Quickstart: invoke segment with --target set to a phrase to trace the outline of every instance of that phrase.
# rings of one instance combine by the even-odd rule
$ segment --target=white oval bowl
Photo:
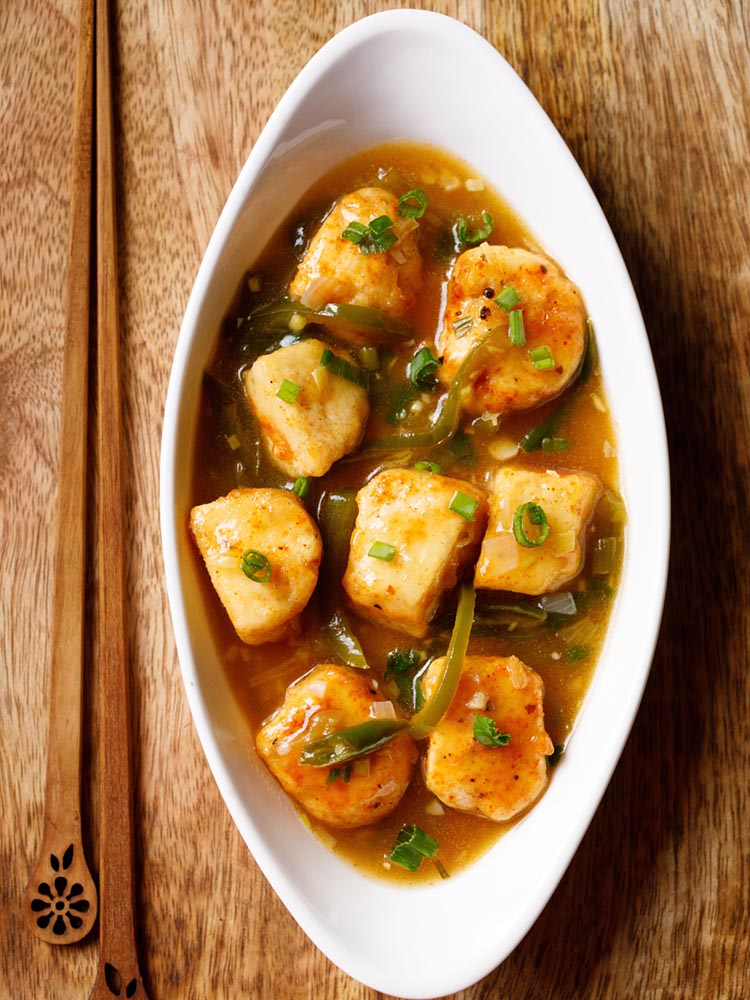
[[[666,581],[669,538],[668,456],[658,385],[640,312],[624,263],[598,203],[561,137],[519,77],[483,38],[459,22],[435,13],[401,10],[372,15],[339,33],[309,62],[280,101],[245,164],[213,233],[190,297],[176,349],[166,405],[161,456],[161,522],[167,585],[178,653],[190,707],[211,770],[240,833],[278,895],[314,943],[345,972],[377,990],[402,998],[431,998],[461,990],[490,972],[519,942],[551,896],[592,818],[627,738],[645,684],[658,631]],[[468,869],[436,885],[406,889],[366,877],[327,850],[300,821],[289,800],[257,759],[214,647],[197,564],[188,535],[192,457],[203,368],[212,356],[220,325],[242,277],[286,214],[319,175],[359,150],[398,137],[429,143],[458,154],[488,179],[522,217],[545,249],[580,287],[596,329],[602,370],[614,419],[628,523],[623,573],[604,650],[570,742],[545,795],[526,817]]]

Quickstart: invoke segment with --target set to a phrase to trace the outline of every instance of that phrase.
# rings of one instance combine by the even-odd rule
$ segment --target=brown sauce
[[[477,429],[464,420],[455,445],[441,448],[440,463],[445,474],[483,484],[486,470],[499,464],[489,451],[500,439],[515,443],[565,400],[565,416],[555,432],[571,443],[564,453],[518,452],[512,463],[530,469],[586,470],[598,476],[605,490],[590,527],[587,559],[581,574],[564,588],[574,593],[581,612],[572,618],[550,616],[543,624],[520,621],[491,635],[472,635],[470,652],[517,656],[541,675],[545,686],[545,725],[556,747],[563,747],[571,733],[603,643],[622,552],[618,543],[618,564],[607,576],[592,575],[592,539],[612,536],[623,539],[623,512],[618,497],[617,444],[596,365],[585,380],[578,380],[562,397],[535,410],[503,418],[498,428]],[[408,143],[394,143],[360,154],[317,181],[289,215],[288,222],[269,238],[267,249],[247,274],[261,277],[261,291],[252,293],[244,281],[226,323],[209,371],[232,389],[238,412],[246,409],[240,375],[259,352],[236,337],[237,317],[284,294],[305,243],[333,202],[341,195],[364,185],[390,184],[424,189],[430,203],[422,240],[424,287],[413,322],[417,337],[432,343],[439,325],[441,304],[452,260],[443,243],[455,218],[466,215],[476,221],[486,209],[495,222],[489,242],[540,250],[523,223],[490,187],[471,191],[478,174],[450,155]],[[363,870],[403,881],[435,879],[436,869],[426,862],[415,876],[386,860],[402,825],[414,822],[439,840],[440,861],[453,874],[485,850],[508,826],[446,809],[436,816],[436,798],[426,789],[418,766],[411,786],[394,812],[376,825],[351,831],[325,830],[317,821],[310,824],[329,846]],[[205,598],[211,608],[216,640],[231,686],[253,733],[282,702],[287,685],[321,662],[337,662],[320,633],[320,615],[315,596],[304,613],[302,635],[284,642],[256,647],[245,646],[238,638],[205,574]],[[210,502],[239,485],[292,486],[286,475],[268,463],[262,454],[255,455],[256,468],[238,467],[238,455],[227,442],[227,427],[218,425],[207,397],[200,411],[193,470],[193,504]],[[426,643],[352,617],[372,671],[389,697],[383,674],[388,652],[399,647],[424,647]],[[325,490],[360,487],[384,459],[375,453],[363,461],[337,463],[325,477],[313,482],[306,506],[313,515]],[[385,415],[393,412],[396,386],[385,386],[382,409],[371,418],[367,436],[424,429],[432,407],[391,424]],[[416,346],[396,347],[393,369],[402,373]],[[443,631],[431,640],[443,652],[450,632]]]

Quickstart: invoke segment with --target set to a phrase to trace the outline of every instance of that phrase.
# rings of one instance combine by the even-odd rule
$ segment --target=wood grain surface
[[[571,147],[600,200],[624,254],[643,309],[664,397],[673,475],[673,553],[666,611],[652,674],[629,744],[581,848],[538,922],[506,962],[460,1000],[618,998],[742,998],[750,995],[750,530],[750,12],[746,0],[512,0],[438,0],[424,6],[460,17],[493,43],[527,82]],[[202,756],[181,687],[162,580],[158,519],[158,458],[162,411],[172,352],[191,285],[217,215],[260,129],[293,76],[332,33],[365,14],[397,4],[330,0],[117,0],[116,127],[124,413],[128,616],[132,668],[142,971],[151,999],[376,1000],[376,994],[340,973],[310,944],[266,884],[231,823]],[[57,489],[76,13],[74,0],[5,0],[0,6],[0,546],[3,555],[0,611],[2,766],[0,789],[0,996],[21,1000],[85,998],[93,986],[97,940],[58,950],[30,936],[18,905],[42,835],[51,604]],[[83,826],[96,859],[96,683],[91,668],[96,637],[88,637]],[[94,535],[91,531],[87,621],[94,622]]]

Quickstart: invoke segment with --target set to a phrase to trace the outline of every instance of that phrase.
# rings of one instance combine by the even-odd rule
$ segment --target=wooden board
[[[574,862],[534,928],[501,968],[460,998],[739,998],[747,995],[750,956],[749,539],[750,466],[750,76],[748,7],[739,0],[549,1],[440,0],[424,6],[457,16],[485,35],[525,79],[566,139],[604,207],[631,272],[648,328],[665,402],[672,460],[674,537],[670,586],[660,642],[646,696],[618,770]],[[202,756],[182,692],[162,580],[158,517],[159,434],[171,356],[191,285],[217,215],[261,127],[293,76],[332,33],[363,15],[396,3],[318,0],[302,6],[288,0],[120,0],[117,5],[116,91],[127,487],[129,622],[133,672],[142,964],[151,999],[374,1000],[376,994],[345,977],[311,945],[265,883],[228,817]],[[73,0],[18,0],[0,5],[0,400],[0,548],[2,555],[0,718],[2,722],[0,994],[17,999],[87,997],[96,971],[96,942],[57,950],[29,936],[17,908],[41,837],[56,487],[76,12]],[[91,676],[86,701],[85,829],[95,845],[96,694]]]

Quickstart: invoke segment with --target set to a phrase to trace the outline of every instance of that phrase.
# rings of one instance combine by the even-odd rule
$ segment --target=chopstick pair
[[[77,58],[62,406],[59,505],[55,564],[48,751],[45,796],[45,824],[41,850],[22,901],[28,928],[50,944],[74,944],[90,933],[99,912],[100,932],[99,966],[91,997],[147,997],[138,964],[135,929],[134,863],[129,672],[125,609],[124,518],[115,197],[115,166],[112,109],[108,0],[87,0],[81,0]],[[100,796],[99,902],[84,854],[81,826],[81,728],[82,714],[86,527],[86,470],[92,185],[92,141],[96,145],[97,445],[99,460],[97,538],[100,570],[98,575]],[[96,78],[94,119],[94,65]]]

